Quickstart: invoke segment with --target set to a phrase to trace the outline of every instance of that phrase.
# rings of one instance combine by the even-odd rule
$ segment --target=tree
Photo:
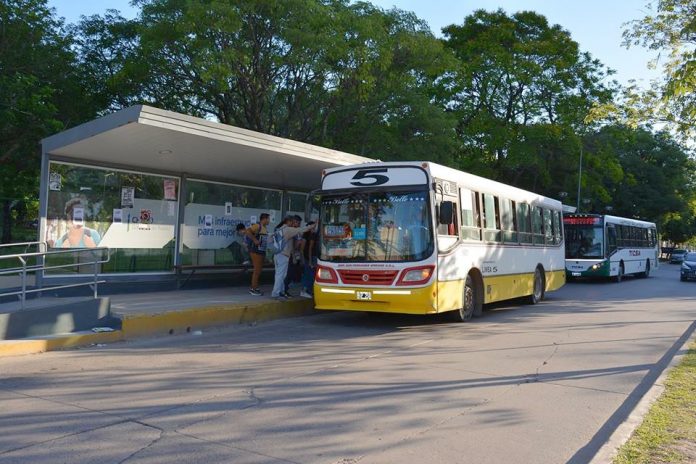
[[[477,10],[461,24],[444,27],[445,43],[459,60],[459,66],[442,80],[444,90],[442,104],[457,116],[459,122],[457,128],[463,147],[459,161],[460,167],[556,197],[560,191],[573,191],[568,184],[577,181],[580,147],[579,131],[585,127],[585,118],[592,107],[611,100],[615,89],[613,83],[602,83],[612,73],[586,53],[581,53],[578,44],[570,38],[570,34],[559,26],[550,26],[545,17],[533,12],[523,11],[510,16],[501,10],[493,12]],[[565,174],[560,180],[555,169],[561,169]]]
[[[20,214],[36,210],[38,200],[40,157],[39,143],[42,138],[61,130],[65,127],[77,124],[92,118],[95,113],[95,105],[76,62],[75,56],[71,49],[73,43],[70,35],[65,31],[62,20],[56,19],[53,10],[49,9],[45,0],[4,0],[0,5],[0,202],[2,206],[2,242],[12,242],[12,223],[16,220],[30,222]]]
[[[105,17],[88,17],[77,27],[81,60],[92,76],[108,76],[101,88],[111,108],[137,103],[149,103],[163,108],[203,117],[212,117],[223,123],[324,146],[385,158],[424,152],[428,146],[450,151],[452,124],[443,110],[431,103],[432,83],[439,73],[447,55],[424,23],[410,14],[395,10],[386,12],[367,3],[350,3],[346,0],[203,0],[186,2],[175,0],[137,0],[141,10],[139,18],[129,21],[110,11]],[[403,144],[404,137],[414,142],[410,145]]]
[[[624,43],[627,47],[641,45],[660,52],[665,51],[669,54],[663,66],[665,72],[663,80],[654,82],[652,88],[643,94],[643,98],[649,102],[643,107],[651,118],[661,122],[666,122],[686,137],[693,137],[696,132],[696,0],[657,0],[654,14],[647,15],[642,19],[631,22],[624,32]],[[652,64],[657,65],[660,58]]]
[[[653,133],[644,129],[635,129],[619,125],[606,126],[588,138],[596,146],[595,151],[604,152],[618,161],[623,174],[619,182],[608,182],[606,186],[611,199],[609,203],[593,205],[595,211],[600,211],[607,205],[611,205],[613,214],[650,220],[657,223],[665,237],[682,243],[684,234],[696,235],[696,230],[693,229],[694,203],[696,199],[696,163],[668,132]]]

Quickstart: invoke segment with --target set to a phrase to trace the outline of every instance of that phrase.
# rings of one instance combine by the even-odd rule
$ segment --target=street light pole
[[[583,148],[582,141],[581,139],[580,152],[579,172],[578,179],[577,200],[577,213],[581,212],[580,211],[581,191],[582,166],[583,154]]]

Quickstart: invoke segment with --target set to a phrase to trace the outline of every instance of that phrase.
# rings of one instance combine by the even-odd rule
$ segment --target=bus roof
[[[377,161],[347,166],[338,167],[325,170],[325,175],[337,171],[342,171],[352,168],[358,168],[386,166],[412,166],[422,168],[429,173],[430,177],[456,182],[478,192],[491,194],[504,197],[514,201],[523,201],[531,204],[544,205],[558,210],[562,209],[562,203],[557,200],[496,181],[427,161],[381,162]]]

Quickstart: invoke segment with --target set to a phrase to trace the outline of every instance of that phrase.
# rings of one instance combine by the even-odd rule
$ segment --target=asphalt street
[[[329,313],[185,335],[0,359],[0,463],[337,463],[587,463],[619,423],[623,421],[689,337],[693,336],[696,318],[696,282],[680,283],[677,265],[664,265],[648,279],[628,279],[621,283],[589,282],[570,283],[534,307],[516,301],[486,309],[482,318],[461,325],[440,317],[372,316],[359,313]]]

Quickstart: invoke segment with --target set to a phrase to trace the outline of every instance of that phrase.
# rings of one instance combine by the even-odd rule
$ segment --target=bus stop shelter
[[[137,279],[169,279],[177,266],[241,266],[245,260],[243,241],[236,231],[238,224],[248,225],[257,221],[262,213],[270,213],[272,225],[287,213],[303,215],[307,192],[319,187],[322,169],[373,161],[367,158],[264,134],[185,115],[141,105],[127,108],[43,139],[40,193],[40,240],[47,242],[49,248],[110,247],[112,259],[101,265],[99,272],[106,280]],[[43,278],[72,277],[56,271]]]

